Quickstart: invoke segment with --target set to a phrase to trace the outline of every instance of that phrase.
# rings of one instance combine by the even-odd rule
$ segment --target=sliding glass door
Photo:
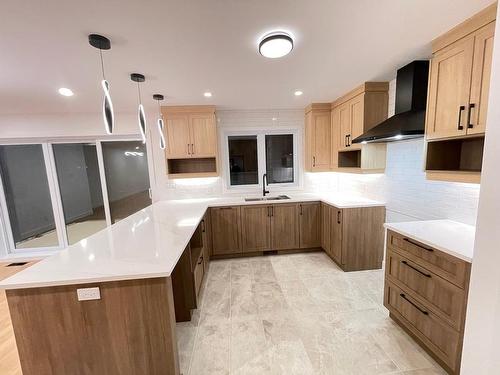
[[[10,144],[0,145],[0,228],[7,239],[9,252],[19,252],[49,250],[55,250],[71,245],[144,208],[151,204],[150,187],[146,148],[142,142],[134,140],[100,141],[90,142],[79,142],[24,144]]]

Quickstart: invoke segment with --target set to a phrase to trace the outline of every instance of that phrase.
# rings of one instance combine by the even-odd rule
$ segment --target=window
[[[228,174],[227,183],[228,188],[261,187],[263,174],[267,174],[267,181],[268,185],[287,186],[297,186],[297,141],[296,131],[274,132],[259,131],[255,132],[230,132],[225,133],[225,144],[227,148],[227,157],[226,166]]]
[[[7,239],[8,253],[25,253],[29,251],[53,251],[72,245],[151,204],[149,175],[145,145],[135,139],[86,142],[43,142],[31,144],[8,144],[0,145],[0,232],[0,237]]]

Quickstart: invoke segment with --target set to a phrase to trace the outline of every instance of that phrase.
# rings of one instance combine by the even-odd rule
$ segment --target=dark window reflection
[[[257,136],[254,135],[250,136],[229,136],[228,139],[229,154],[230,176],[230,185],[241,185],[258,184],[258,169],[257,146]]]
[[[265,139],[266,149],[266,160],[267,178],[269,183],[294,183],[293,137],[292,133],[284,135],[266,135]]]

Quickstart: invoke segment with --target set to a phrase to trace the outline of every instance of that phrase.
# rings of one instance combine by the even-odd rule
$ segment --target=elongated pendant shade
[[[158,115],[157,126],[160,138],[160,149],[165,150],[166,146],[165,135],[165,131],[164,122],[162,117],[160,101],[164,100],[164,96],[161,94],[154,94],[153,97],[154,100],[157,100],[158,104]]]
[[[144,108],[142,104],[139,104],[138,111],[138,120],[140,133],[141,133],[142,141],[145,145],[146,141],[146,120],[144,110]]]
[[[107,134],[112,134],[114,126],[114,115],[113,106],[110,94],[109,88],[109,84],[106,80],[102,80],[101,85],[104,93],[103,102],[103,117],[105,128]]]

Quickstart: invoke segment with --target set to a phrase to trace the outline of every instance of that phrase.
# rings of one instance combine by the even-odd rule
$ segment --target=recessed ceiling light
[[[303,95],[303,92],[300,90],[296,90],[294,93],[295,96],[299,96]]]
[[[285,32],[277,31],[278,32],[273,32],[263,37],[259,44],[259,53],[263,56],[269,58],[279,58],[284,56],[288,54],[292,51],[293,47],[293,40],[291,36]]]
[[[74,95],[73,91],[71,89],[67,88],[59,88],[58,90],[59,94],[65,96],[69,97]]]
[[[203,95],[208,98],[211,97],[212,97],[212,93],[210,92],[205,92]]]

